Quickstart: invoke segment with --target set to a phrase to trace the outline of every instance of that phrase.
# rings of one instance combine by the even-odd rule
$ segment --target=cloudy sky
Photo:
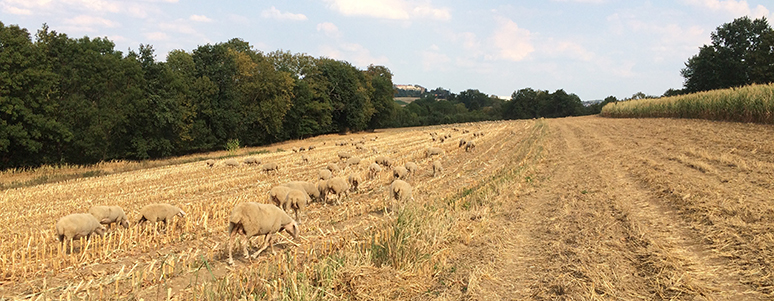
[[[688,58],[697,53],[700,46],[710,42],[710,34],[717,26],[742,16],[774,18],[774,2],[770,0],[682,0],[660,1],[606,0],[485,1],[452,0],[349,0],[219,1],[157,0],[132,1],[94,0],[0,0],[0,21],[7,25],[16,24],[34,33],[46,22],[51,29],[75,37],[106,37],[115,42],[117,50],[137,49],[140,44],[153,45],[160,61],[173,49],[193,50],[200,45],[223,42],[236,37],[251,43],[255,49],[266,52],[281,50],[345,60],[361,68],[373,64],[387,66],[394,74],[395,84],[418,84],[428,88],[444,87],[456,93],[471,88],[489,94],[508,96],[516,90],[527,87],[544,90],[563,89],[586,100],[602,99],[610,94],[622,99],[640,91],[650,95],[660,95],[669,88],[681,88],[683,80],[679,72]]]

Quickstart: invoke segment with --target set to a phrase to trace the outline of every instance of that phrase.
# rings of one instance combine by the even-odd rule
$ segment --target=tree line
[[[15,25],[6,26],[0,21],[0,169],[38,166],[44,164],[87,164],[116,159],[142,160],[215,150],[236,146],[254,146],[323,134],[385,128],[487,120],[566,116],[596,113],[593,108],[584,107],[577,96],[560,90],[553,92],[525,89],[515,92],[508,101],[472,89],[455,94],[441,88],[423,94],[420,99],[402,107],[395,103],[391,71],[387,67],[371,65],[363,71],[345,61],[280,51],[266,53],[256,50],[247,42],[237,38],[222,43],[202,45],[191,51],[175,50],[169,52],[165,61],[158,61],[152,45],[142,45],[126,54],[116,50],[113,42],[105,38],[72,38],[52,30],[45,25],[32,37],[28,31]]]

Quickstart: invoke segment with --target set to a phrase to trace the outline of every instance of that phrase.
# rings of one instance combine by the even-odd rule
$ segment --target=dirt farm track
[[[0,299],[45,300],[199,300],[238,299],[246,292],[260,299],[342,300],[774,300],[774,126],[678,119],[612,119],[595,117],[511,121],[383,130],[347,135],[330,135],[273,145],[253,157],[280,164],[279,172],[264,173],[256,166],[226,167],[220,159],[212,169],[200,161],[0,191]],[[337,160],[338,150],[348,150],[364,161],[335,175],[363,174],[365,180],[359,189],[337,203],[313,202],[303,214],[299,240],[280,235],[274,253],[267,251],[255,259],[245,259],[240,247],[234,250],[236,265],[227,265],[226,230],[232,207],[244,201],[267,202],[270,187],[292,180],[316,181],[318,170]],[[76,242],[73,252],[60,250],[53,226],[59,217],[103,204],[122,205],[133,225],[128,228],[113,228],[104,236]],[[414,187],[414,201],[387,203],[392,172],[386,169],[373,179],[366,177],[368,165],[379,155],[390,157],[399,165],[413,160],[421,169],[406,180]],[[166,232],[134,225],[142,206],[156,202],[176,204],[188,214],[170,225]],[[469,152],[458,146],[460,138],[476,140],[476,148]],[[334,144],[338,142],[364,140],[365,150]],[[425,159],[426,148],[440,146],[445,154]],[[442,174],[433,178],[431,164],[436,159],[445,166]],[[314,150],[293,154],[290,148],[315,144]],[[429,133],[452,134],[445,142],[433,141]]]

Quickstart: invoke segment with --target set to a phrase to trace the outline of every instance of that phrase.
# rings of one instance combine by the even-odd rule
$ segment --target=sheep
[[[350,189],[350,185],[348,184],[346,180],[340,177],[336,177],[327,181],[327,188],[328,192],[331,192],[337,196],[337,204],[342,197],[342,195],[348,194],[348,190]]]
[[[352,157],[348,159],[347,158],[346,165],[348,167],[352,165],[358,165],[360,163],[361,159],[357,157]]]
[[[362,181],[362,179],[359,173],[353,173],[349,175],[348,179],[348,183],[349,183],[351,187],[351,191],[357,191],[358,189],[359,183],[363,182]]]
[[[293,153],[297,153],[298,151],[298,147],[292,147],[291,150]]]
[[[288,210],[292,208],[294,211],[295,216],[295,220],[300,224],[301,222],[299,218],[299,212],[305,210],[306,206],[311,200],[307,193],[305,191],[296,189],[291,189],[283,203],[282,209],[286,212],[290,212]]]
[[[378,152],[378,148],[374,146],[374,147],[371,148],[372,152],[372,153],[377,154]]]
[[[440,162],[441,161],[434,161],[432,164],[433,175],[431,176],[436,177],[436,175],[440,175],[443,171],[443,168]]]
[[[351,157],[351,154],[349,152],[343,151],[339,151],[337,154],[340,160],[347,159]]]
[[[257,158],[252,157],[248,157],[243,160],[243,163],[246,164],[250,165],[254,164],[256,165],[261,163],[261,160]]]
[[[287,195],[293,188],[285,186],[274,186],[268,191],[269,197],[269,202],[279,207],[283,207],[283,204],[286,199]]]
[[[306,148],[310,151],[316,148],[316,146],[315,145],[311,145]]]
[[[319,198],[324,202],[328,201],[327,200],[328,188],[327,184],[329,180],[321,180],[323,179],[319,180],[318,181],[315,185],[318,190],[318,192],[320,196]]]
[[[476,147],[475,144],[476,143],[472,140],[467,142],[465,146],[465,151],[468,152],[472,150]]]
[[[375,158],[375,163],[377,163],[386,167],[390,167],[392,164],[392,160],[384,156],[379,156]]]
[[[373,164],[369,165],[369,174],[370,178],[374,178],[382,169],[379,164],[375,163],[371,163]]]
[[[458,147],[462,147],[462,146],[466,145],[467,141],[463,138],[461,138],[459,142],[459,143]]]
[[[89,209],[89,213],[93,215],[101,224],[111,225],[113,223],[119,224],[125,228],[128,228],[129,226],[128,218],[122,208],[118,206],[94,206]]]
[[[431,147],[426,150],[426,158],[429,158],[435,155],[439,155],[443,154],[443,149],[442,149],[438,147]]]
[[[339,173],[341,170],[339,166],[334,163],[328,163],[327,165],[327,169],[333,174]]]
[[[267,173],[271,171],[278,171],[278,164],[273,162],[269,162],[271,163],[266,163],[262,165],[261,166],[261,171],[267,172]]]
[[[411,174],[415,174],[418,169],[418,165],[416,163],[412,162],[406,162],[404,166],[405,166],[406,170]]]
[[[393,174],[394,178],[399,179],[404,179],[406,178],[408,174],[408,170],[404,167],[402,166],[398,166],[393,169]]]
[[[149,204],[140,209],[141,218],[138,220],[137,224],[141,224],[147,221],[154,222],[163,221],[166,227],[167,224],[174,216],[185,217],[186,213],[179,208],[169,204]]]
[[[264,240],[259,250],[254,253],[251,257],[255,258],[264,250],[270,246],[272,254],[274,250],[271,240],[273,234],[284,230],[297,240],[299,231],[298,224],[286,213],[276,206],[268,204],[261,204],[253,202],[239,203],[232,211],[230,216],[228,229],[229,237],[228,247],[229,251],[229,255],[228,264],[233,265],[234,263],[232,254],[233,244],[233,238],[238,234],[244,235],[247,242],[243,242],[243,251],[246,259],[250,258],[247,248],[251,237],[259,235],[264,235]]]
[[[216,161],[212,159],[209,159],[205,161],[206,165],[211,168],[215,165]]]
[[[305,147],[299,147],[298,151],[301,152],[305,151],[306,150]]]
[[[355,145],[356,150],[365,150],[365,145],[361,143],[359,143]]]
[[[229,160],[225,160],[224,163],[225,165],[231,167],[235,167],[239,166],[239,162],[235,159],[227,159]]]
[[[332,179],[332,174],[330,170],[326,169],[320,169],[318,173],[319,175],[319,179],[322,180],[329,180],[331,177]]]
[[[393,181],[390,187],[390,190],[392,198],[398,201],[407,201],[413,198],[412,193],[412,189],[411,185],[406,182],[402,180],[397,179]]]
[[[72,250],[73,241],[82,237],[89,237],[93,234],[103,236],[106,230],[104,226],[100,224],[99,220],[91,214],[85,213],[80,213],[78,214],[70,214],[59,219],[55,225],[58,240],[60,240],[62,245],[62,251],[66,250],[65,246],[66,241],[70,241],[70,247]]]
[[[296,189],[305,191],[309,196],[310,198],[319,199],[320,199],[320,193],[315,184],[309,182],[303,181],[294,181],[282,184],[282,186],[284,186]]]
[[[309,163],[309,159],[307,155],[303,154],[301,156],[302,163]]]

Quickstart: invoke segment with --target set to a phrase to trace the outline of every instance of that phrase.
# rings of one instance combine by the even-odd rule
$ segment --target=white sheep
[[[435,161],[432,163],[433,177],[435,177],[443,172],[443,168],[440,162],[441,161]]]
[[[320,169],[318,173],[319,177],[319,179],[324,180],[329,180],[331,177],[332,179],[332,174],[330,170],[326,169]]]
[[[298,147],[292,147],[291,150],[293,153],[297,153],[298,151]]]
[[[404,179],[406,178],[408,174],[408,170],[404,167],[402,166],[398,166],[393,169],[393,174],[394,178],[399,179]]]
[[[336,174],[340,172],[341,170],[339,166],[337,164],[333,163],[328,163],[326,167],[332,174]]]
[[[301,221],[299,218],[299,212],[305,210],[306,206],[311,200],[307,193],[305,191],[296,189],[291,189],[289,193],[286,195],[286,199],[284,200],[282,209],[286,212],[290,209],[294,209],[295,219],[300,225]]]
[[[229,237],[228,247],[229,251],[229,255],[228,264],[233,265],[234,263],[232,254],[233,244],[233,238],[238,234],[244,235],[246,242],[243,242],[243,250],[246,260],[250,258],[247,247],[251,237],[259,235],[264,235],[264,239],[261,247],[251,256],[255,258],[264,250],[270,247],[273,254],[274,250],[271,240],[273,234],[284,230],[297,240],[299,231],[298,225],[292,218],[279,208],[273,205],[267,204],[261,204],[253,202],[247,202],[236,205],[230,216],[228,229]]]
[[[206,165],[211,168],[215,165],[216,161],[212,159],[209,159],[205,161]]]
[[[393,161],[390,159],[384,156],[379,156],[375,158],[375,163],[382,165],[386,167],[390,167],[392,165]]]
[[[73,241],[81,238],[82,237],[89,237],[93,234],[103,236],[106,230],[104,226],[91,214],[85,213],[80,213],[78,214],[70,214],[59,219],[55,225],[58,240],[60,240],[62,244],[62,251],[66,250],[66,241],[70,241],[70,246],[72,249]]]
[[[185,217],[186,214],[179,208],[175,206],[168,204],[150,204],[145,206],[140,209],[141,218],[138,220],[137,224],[141,224],[147,221],[155,223],[159,221],[163,221],[166,226],[171,221],[174,216]]]
[[[357,191],[358,189],[359,183],[363,182],[362,181],[362,179],[359,173],[353,173],[349,175],[348,180],[349,185],[350,184],[352,192],[353,191]]]
[[[414,174],[416,173],[418,169],[418,165],[416,163],[412,162],[406,162],[405,165],[404,165],[408,172],[413,175]]]
[[[370,178],[373,178],[377,176],[379,172],[381,172],[382,169],[379,164],[375,163],[371,163],[373,164],[369,165],[369,174]]]
[[[268,193],[269,195],[269,202],[279,207],[284,207],[283,204],[286,199],[287,195],[293,188],[287,187],[289,186],[285,186],[279,185],[281,186],[275,186],[270,189]]]
[[[253,165],[253,164],[257,165],[261,163],[261,160],[257,158],[251,157],[247,157],[249,158],[245,158],[243,161],[244,164]]]
[[[326,185],[328,193],[332,193],[337,196],[336,202],[339,203],[340,199],[345,195],[347,195],[350,188],[349,184],[347,182],[344,178],[339,177],[335,177],[327,181]]]
[[[315,145],[311,145],[306,148],[310,151],[316,148],[316,146]]]
[[[459,143],[458,147],[462,147],[462,146],[466,145],[467,141],[463,138],[461,138],[459,142]]]
[[[374,154],[378,153],[378,148],[374,146],[374,147],[371,148],[373,154],[374,152]]]
[[[347,158],[346,165],[348,167],[352,165],[358,165],[360,163],[361,159],[357,157],[352,157],[348,159]]]
[[[235,159],[229,159],[224,161],[224,164],[229,167],[235,167],[239,166],[239,162]]]
[[[406,182],[402,180],[397,179],[391,183],[390,189],[392,198],[398,201],[407,201],[413,198],[412,193],[412,189],[411,185]]]
[[[465,151],[468,152],[472,150],[476,147],[475,142],[472,140],[469,141],[468,140],[465,146]]]
[[[443,154],[443,149],[442,149],[438,147],[431,147],[426,150],[426,156],[427,158],[431,157],[435,155],[439,155]]]
[[[351,154],[349,152],[345,151],[339,151],[337,154],[340,160],[342,160],[347,159],[351,157]]]
[[[315,185],[320,195],[320,199],[324,202],[326,202],[327,201],[328,187],[327,185],[328,181],[327,179],[320,179]]]
[[[292,181],[281,185],[284,186],[304,191],[308,194],[310,198],[320,199],[320,192],[314,184],[309,182],[303,181]]]
[[[278,164],[273,162],[269,162],[271,163],[266,163],[262,165],[261,166],[261,171],[268,173],[268,172],[275,171],[275,172],[278,171]]]
[[[118,224],[128,229],[129,225],[128,219],[123,209],[119,206],[94,206],[89,209],[89,213],[93,215],[101,224],[110,225],[114,223]]]
[[[307,155],[303,154],[301,156],[302,163],[309,163],[309,157]]]

